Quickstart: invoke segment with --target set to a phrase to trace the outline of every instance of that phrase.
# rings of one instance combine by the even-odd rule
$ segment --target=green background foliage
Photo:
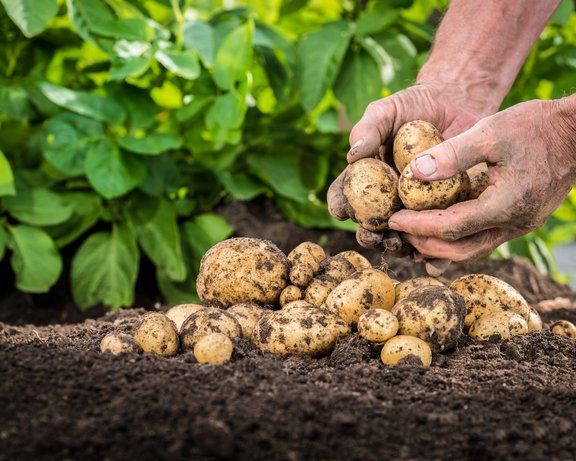
[[[232,234],[233,228],[213,211],[218,204],[231,199],[250,200],[262,195],[270,196],[288,218],[306,227],[353,229],[353,223],[336,221],[326,212],[325,189],[344,166],[348,130],[369,102],[411,85],[426,57],[438,18],[449,2],[441,0],[348,1],[324,0],[223,1],[155,0],[0,0],[0,167],[0,259],[9,258],[18,289],[33,293],[47,292],[63,274],[62,248],[73,249],[70,273],[73,297],[81,310],[100,302],[114,308],[132,305],[142,255],[154,263],[159,287],[169,303],[195,299],[194,281],[201,256],[210,246]],[[573,1],[564,1],[530,56],[504,105],[534,98],[555,98],[572,92],[576,55],[576,18]],[[511,251],[532,256],[544,270],[554,270],[549,254],[550,246],[575,239],[576,197],[573,192],[544,228],[501,249],[500,254]]]

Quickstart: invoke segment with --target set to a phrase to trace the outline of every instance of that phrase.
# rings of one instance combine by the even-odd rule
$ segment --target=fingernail
[[[401,230],[400,226],[394,221],[389,221],[388,224],[389,229],[394,230]]]
[[[361,138],[352,145],[350,149],[348,154],[351,156],[355,156],[357,152],[357,149],[362,145],[364,141],[363,138]]]
[[[414,165],[418,171],[422,174],[427,176],[431,175],[436,172],[437,168],[436,161],[433,156],[429,155],[423,155],[423,156],[416,158],[414,162]]]

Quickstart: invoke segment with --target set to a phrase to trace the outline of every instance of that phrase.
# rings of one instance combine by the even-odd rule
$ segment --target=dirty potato
[[[454,280],[448,287],[463,296],[465,301],[467,312],[463,328],[468,329],[474,321],[488,313],[496,311],[512,311],[522,316],[527,323],[530,317],[530,309],[528,304],[521,294],[517,291],[509,284],[495,277],[484,274],[468,274]]]
[[[263,316],[259,321],[252,335],[252,341],[259,349],[279,355],[300,355],[319,356],[328,352],[332,349],[337,339],[350,333],[350,327],[335,315],[324,310],[307,307],[293,307],[277,311],[272,311]]]
[[[338,282],[340,282],[347,278],[351,275],[356,272],[355,266],[351,262],[345,258],[340,256],[335,256],[326,260],[322,266],[323,274],[330,277],[334,279]]]
[[[206,252],[202,259],[197,280],[197,293],[205,304],[225,307],[244,302],[254,302],[260,304],[276,304],[282,291],[288,284],[290,264],[286,256],[271,242],[252,238],[232,238],[219,243]]]
[[[427,121],[419,120],[415,120],[404,124],[400,127],[395,136],[393,146],[393,156],[395,165],[398,171],[402,172],[414,157],[423,152],[441,143],[443,140],[442,136],[435,126]]]
[[[194,346],[201,337],[213,333],[221,333],[231,338],[242,336],[242,329],[241,325],[234,315],[221,309],[208,307],[188,317],[181,327],[181,334],[182,348],[184,352],[193,352]]]
[[[402,206],[398,197],[398,175],[391,166],[379,160],[372,158],[367,158],[359,160],[348,166],[344,180],[343,192],[348,204],[347,212],[351,219],[367,230],[374,232],[386,229],[389,217]]]
[[[529,306],[530,312],[529,318],[527,323],[529,332],[540,332],[542,329],[542,320],[538,312],[533,307]]]
[[[303,242],[293,249],[288,255],[288,259],[291,264],[290,275],[289,275],[291,283],[297,287],[304,288],[309,284],[313,277],[319,273],[321,264],[326,258],[325,252],[321,246],[312,242]]]
[[[337,254],[336,257],[341,257],[349,261],[354,267],[355,271],[372,268],[372,265],[368,259],[364,256],[356,251],[352,250],[347,250],[349,251],[344,251]]]
[[[365,269],[357,272],[334,288],[328,296],[326,300],[326,308],[337,315],[349,324],[353,325],[357,323],[361,315],[370,309],[390,309],[394,303],[394,289],[392,281],[388,275],[377,269]]]
[[[417,288],[428,286],[444,286],[444,284],[434,277],[423,276],[414,278],[402,282],[398,282],[394,287],[395,289],[395,297],[397,302],[404,298],[412,291]]]
[[[489,185],[489,177],[488,168],[487,164],[483,162],[474,166],[467,170],[467,174],[469,178],[470,182],[470,191],[467,199],[470,200],[477,199],[481,194]]]
[[[229,337],[221,333],[211,333],[200,338],[196,343],[193,349],[193,354],[197,361],[202,364],[221,365],[231,358],[233,350],[233,344]]]
[[[301,308],[299,307],[311,308],[316,309],[323,306],[315,306],[308,302],[304,300],[297,300],[286,304],[286,305],[282,306],[282,310],[288,310],[293,308],[296,307]]]
[[[381,351],[381,359],[383,363],[387,365],[408,364],[417,364],[425,367],[429,367],[432,361],[432,352],[428,344],[424,341],[415,337],[403,335],[398,335],[387,341]]]
[[[178,332],[176,326],[172,320],[162,313],[146,313],[141,319],[134,332],[134,338],[144,352],[150,352],[156,355],[166,357],[175,356],[180,346]]]
[[[166,313],[166,316],[172,320],[175,324],[179,332],[181,327],[181,326],[184,321],[191,315],[204,308],[202,304],[189,303],[172,306]]]
[[[550,331],[555,334],[561,335],[572,339],[576,339],[576,325],[569,321],[565,320],[560,320],[553,323],[550,327]]]
[[[444,286],[426,286],[412,290],[404,299],[394,305],[391,311],[398,318],[400,334],[418,337],[428,343],[433,352],[440,352],[454,347],[462,334],[465,311],[464,299],[458,294]]]
[[[261,316],[269,311],[254,303],[240,303],[242,304],[237,304],[228,308],[226,312],[234,316],[239,323],[242,331],[242,337],[246,338],[250,338],[251,335],[254,328]]]
[[[397,334],[399,326],[396,316],[389,311],[384,309],[370,309],[360,316],[357,326],[359,335],[367,340],[377,344],[383,343]]]
[[[319,275],[313,279],[305,291],[304,296],[304,301],[317,307],[323,305],[331,291],[338,285],[338,281],[331,277],[326,275]]]
[[[282,292],[280,296],[279,303],[281,307],[293,301],[299,300],[303,298],[303,294],[302,290],[298,287],[294,285],[288,285]]]
[[[108,334],[101,340],[100,347],[100,352],[109,352],[115,355],[128,352],[139,353],[143,351],[137,341],[131,335],[123,333],[113,332]]]
[[[474,321],[469,330],[468,335],[473,338],[482,341],[501,341],[510,339],[516,335],[528,333],[528,325],[525,319],[520,315],[511,311],[494,311],[480,317]]]

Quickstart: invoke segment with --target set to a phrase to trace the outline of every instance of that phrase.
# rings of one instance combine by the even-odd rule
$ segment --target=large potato
[[[241,326],[242,334],[243,338],[250,338],[251,335],[255,326],[259,320],[268,310],[254,303],[240,303],[242,304],[237,304],[229,308],[226,312],[234,316]]]
[[[176,355],[180,344],[177,328],[173,321],[165,315],[161,313],[148,313],[143,315],[134,332],[134,338],[144,352],[150,352],[156,355],[167,357]]]
[[[377,344],[383,343],[397,334],[399,326],[398,320],[394,314],[387,310],[383,309],[370,309],[360,316],[357,326],[359,335],[367,340]]]
[[[183,352],[192,352],[196,344],[200,338],[208,334],[215,333],[221,333],[231,338],[242,336],[242,329],[241,325],[234,315],[220,309],[207,307],[188,317],[182,325],[180,334]]]
[[[406,297],[409,293],[418,288],[426,286],[444,286],[444,284],[434,277],[423,276],[414,278],[395,284],[395,297],[397,302]]]
[[[521,316],[511,311],[493,311],[475,320],[471,326],[468,333],[470,337],[482,341],[494,340],[499,341],[507,340],[517,335],[528,333],[528,325],[525,319]]]
[[[219,243],[213,247],[203,256],[197,281],[197,288],[198,294],[204,303],[224,307],[245,302],[252,302],[260,304],[276,304],[283,289],[288,285],[290,264],[286,256],[271,242],[252,238],[232,238]]]
[[[192,303],[186,303],[173,306],[166,312],[166,316],[172,320],[175,324],[179,332],[181,327],[186,318],[204,308],[204,306],[200,304]]]
[[[365,269],[355,273],[332,290],[326,300],[326,308],[337,315],[351,325],[356,324],[363,313],[372,308],[389,309],[394,305],[394,290],[393,283],[389,276],[383,272],[377,269]]]
[[[387,365],[410,364],[414,362],[425,367],[429,367],[432,361],[432,352],[428,344],[424,341],[415,337],[403,335],[398,335],[387,341],[381,351],[381,359],[383,363]]]
[[[398,195],[398,176],[392,167],[381,161],[373,158],[365,158],[357,161],[347,168],[343,186],[343,192],[348,204],[348,215],[363,228],[374,232],[386,229],[389,217],[401,207]]]
[[[415,289],[393,307],[391,311],[397,316],[399,324],[399,334],[418,337],[428,343],[432,351],[439,352],[454,347],[458,339],[462,334],[465,311],[464,299],[458,294],[443,286],[429,286]]]
[[[496,311],[512,311],[522,316],[527,323],[530,319],[531,312],[528,304],[521,294],[517,292],[514,288],[505,282],[495,277],[483,274],[469,274],[456,279],[450,284],[449,288],[463,296],[465,301],[467,312],[464,324],[465,329],[469,328],[477,319],[489,313]]]
[[[423,152],[441,143],[443,139],[440,133],[435,126],[426,121],[420,120],[414,120],[401,126],[395,135],[393,147],[393,154],[394,162],[398,171],[402,172],[414,157]]]
[[[260,319],[252,335],[252,341],[259,349],[279,355],[302,355],[319,356],[330,351],[339,337],[349,334],[350,330],[349,326],[334,314],[321,309],[317,309],[310,307],[294,307],[268,313]]]

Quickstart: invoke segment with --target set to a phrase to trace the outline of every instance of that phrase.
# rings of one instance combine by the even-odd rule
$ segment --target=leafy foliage
[[[326,211],[325,192],[330,182],[343,167],[348,130],[370,101],[410,85],[427,53],[435,25],[431,19],[448,4],[443,0],[346,1],[326,0],[235,1],[135,0],[1,0],[0,22],[0,258],[10,258],[19,290],[44,293],[60,278],[62,270],[61,249],[70,245],[76,248],[70,273],[73,295],[80,309],[102,302],[114,309],[131,305],[141,257],[146,256],[156,267],[158,284],[169,303],[195,299],[194,279],[201,256],[208,247],[232,234],[233,229],[213,211],[217,204],[230,199],[249,200],[261,195],[272,197],[288,217],[304,226],[353,229],[352,223],[335,221]],[[534,97],[556,97],[569,89],[569,74],[576,67],[573,5],[566,0],[531,55],[507,103]],[[553,239],[566,239],[576,231],[558,216]]]

